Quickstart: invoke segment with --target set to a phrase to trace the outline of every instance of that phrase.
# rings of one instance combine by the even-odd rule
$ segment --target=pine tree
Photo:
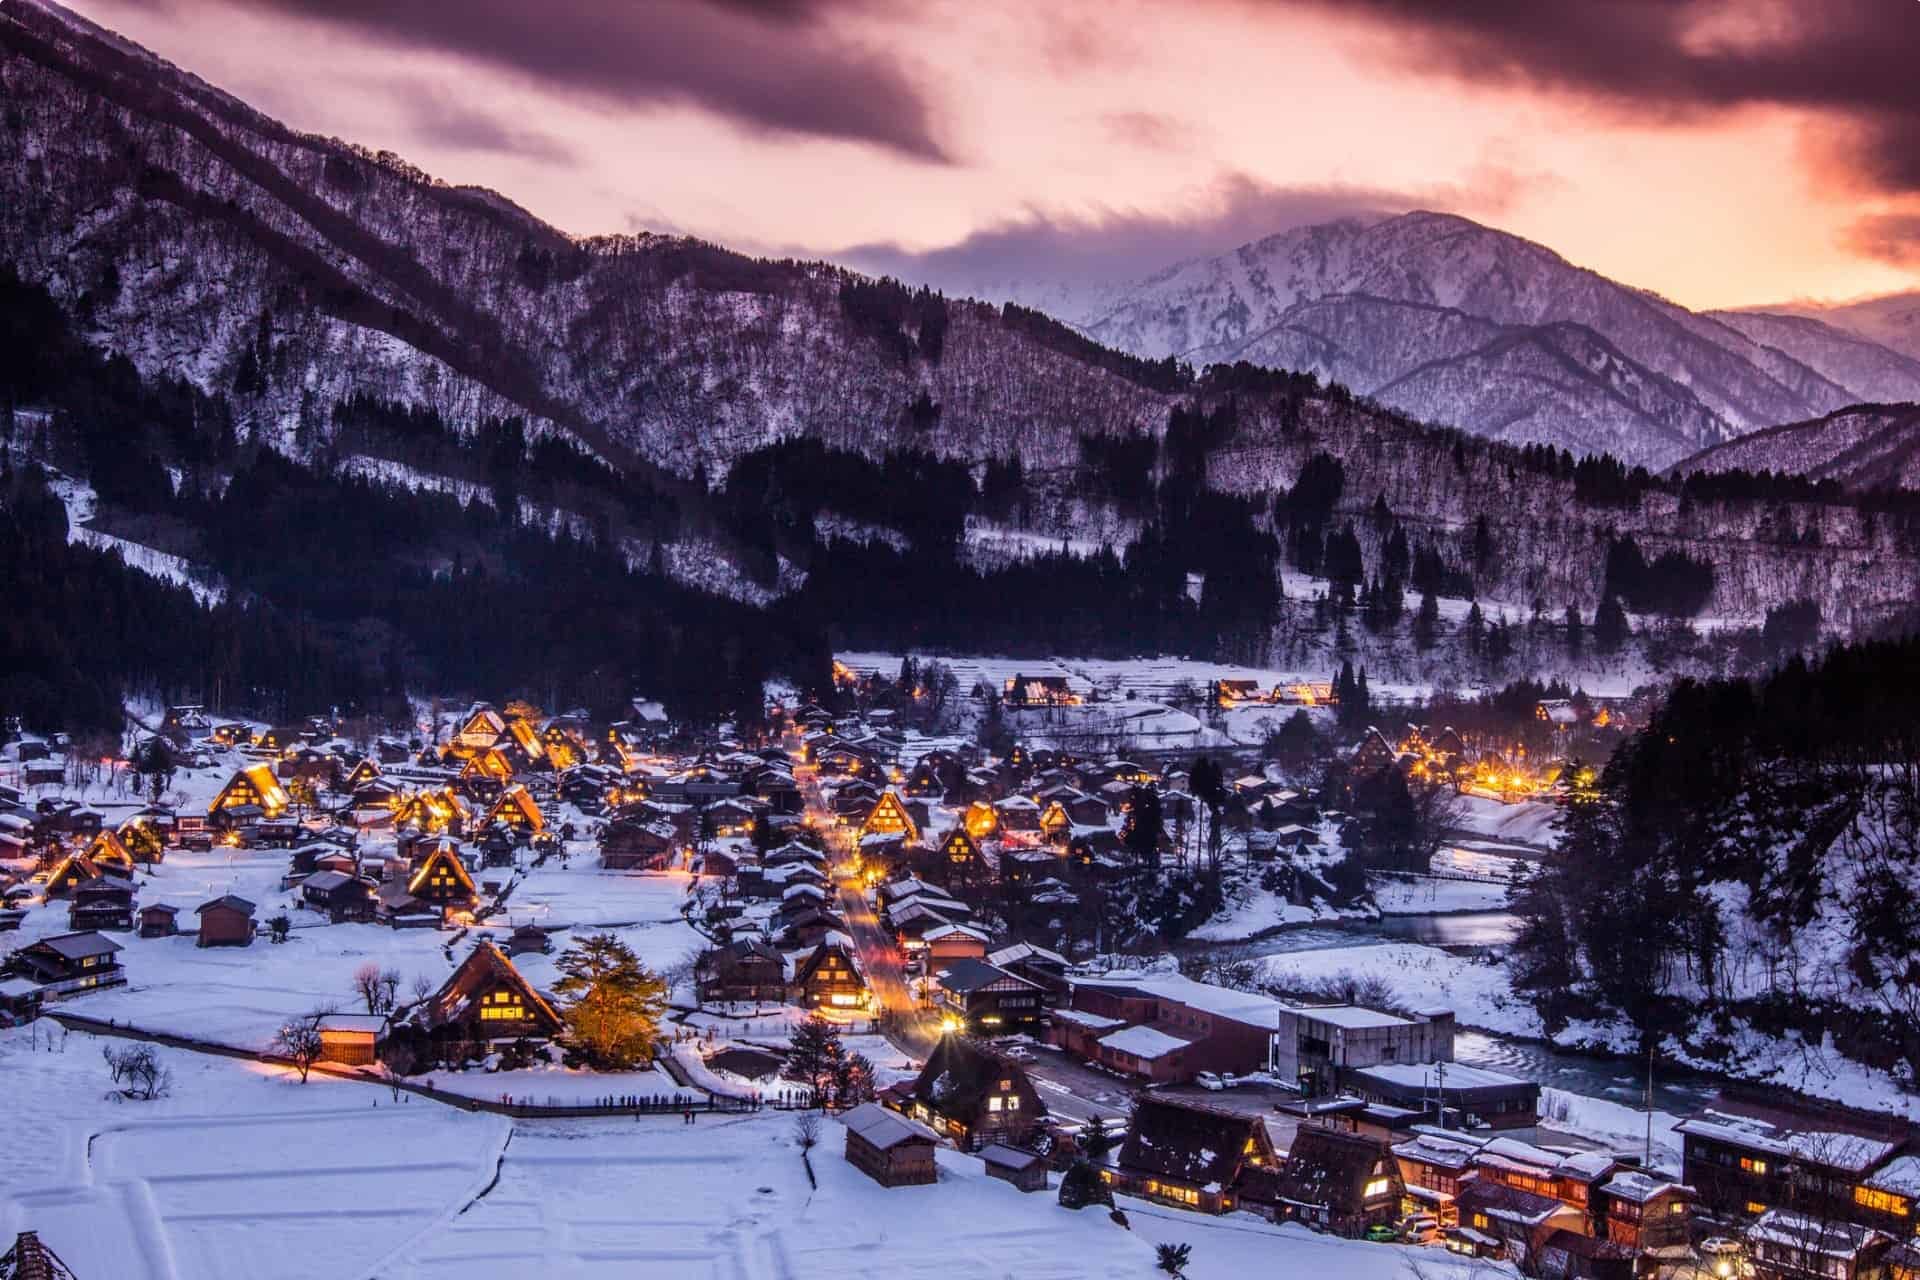
[[[1439,613],[1436,599],[1431,591],[1423,591],[1412,629],[1412,638],[1417,649],[1424,651],[1431,649],[1438,639]]]
[[[587,936],[564,953],[557,965],[563,976],[553,989],[567,1003],[564,1011],[574,1043],[597,1066],[612,1068],[627,1068],[650,1058],[666,1000],[666,983],[643,966],[633,951],[615,935],[603,933]]]
[[[1630,634],[1631,628],[1625,611],[1617,597],[1609,595],[1601,603],[1594,619],[1593,632],[1596,648],[1603,654],[1613,654],[1618,652]]]
[[[1486,632],[1485,618],[1476,600],[1470,608],[1465,627],[1465,642],[1467,651],[1470,655],[1479,656],[1484,651]]]
[[[822,1108],[826,1105],[829,1090],[847,1060],[838,1025],[815,1013],[798,1025],[790,1036],[790,1047],[783,1074],[806,1085]]]
[[[1584,645],[1584,629],[1580,613],[1576,605],[1568,604],[1565,614],[1565,639],[1567,655],[1576,660],[1582,656]]]

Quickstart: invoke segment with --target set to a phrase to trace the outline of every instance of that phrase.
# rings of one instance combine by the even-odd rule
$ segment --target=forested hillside
[[[394,157],[291,132],[228,96],[49,5],[15,0],[0,11],[0,257],[14,273],[4,287],[6,447],[17,485],[45,464],[83,539],[219,596],[222,609],[266,607],[327,645],[306,686],[241,661],[196,673],[133,663],[179,693],[287,687],[302,699],[389,696],[403,687],[491,690],[549,680],[617,698],[633,682],[679,697],[706,653],[738,690],[775,668],[817,672],[831,644],[1113,654],[1163,650],[1257,661],[1285,651],[1317,670],[1358,631],[1420,649],[1445,595],[1486,618],[1597,616],[1611,593],[1651,616],[1762,618],[1804,603],[1832,630],[1876,626],[1902,613],[1920,576],[1920,522],[1903,503],[1735,474],[1680,485],[1613,461],[1427,427],[1314,377],[1236,364],[1203,371],[1111,350],[1034,310],[961,301],[816,263],[758,261],[683,237],[570,238],[490,192],[446,187]],[[1477,678],[1523,674],[1492,644]],[[1283,599],[1282,569],[1319,599]],[[1617,552],[1630,539],[1650,584]]]
[[[1565,814],[1561,846],[1517,900],[1526,925],[1514,951],[1515,982],[1531,994],[1550,1027],[1621,1022],[1656,1040],[1672,1037],[1702,1059],[1737,1065],[1744,1033],[1796,1033],[1815,1044],[1829,1032],[1845,1054],[1920,1081],[1920,768],[1920,640],[1840,646],[1813,666],[1796,658],[1765,680],[1681,681],[1655,718],[1607,763],[1596,794],[1578,796]]]

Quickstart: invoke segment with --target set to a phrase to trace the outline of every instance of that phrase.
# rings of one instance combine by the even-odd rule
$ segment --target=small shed
[[[168,903],[153,903],[141,908],[138,913],[138,937],[151,938],[172,936],[177,933],[177,920],[178,908]]]
[[[841,1119],[847,1133],[845,1159],[885,1187],[934,1184],[937,1180],[935,1156],[936,1135],[924,1126],[873,1103],[865,1103],[847,1112]]]
[[[199,917],[198,946],[249,946],[255,936],[254,903],[231,893],[198,906],[195,911]]]
[[[980,1152],[987,1176],[1011,1183],[1023,1192],[1046,1190],[1048,1185],[1048,1167],[1046,1159],[1038,1154],[998,1144],[990,1144]]]
[[[315,1023],[321,1039],[321,1060],[351,1066],[371,1065],[376,1062],[378,1041],[385,1028],[386,1017],[379,1015],[333,1013],[320,1016]]]

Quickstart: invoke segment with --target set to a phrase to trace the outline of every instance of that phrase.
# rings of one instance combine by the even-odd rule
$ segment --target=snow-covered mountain
[[[1769,314],[1817,320],[1830,327],[1892,350],[1911,359],[1920,360],[1920,291],[1887,295],[1848,303],[1825,304],[1799,302],[1765,306],[1734,314]]]
[[[1000,284],[997,292],[1048,306],[1103,342],[1151,359],[1172,355],[1197,365],[1238,360],[1313,372],[1410,414],[1502,440],[1547,443],[1579,453],[1608,451],[1629,461],[1662,466],[1693,451],[1781,421],[1805,419],[1855,402],[1903,398],[1920,376],[1913,360],[1817,322],[1768,324],[1743,314],[1702,315],[1573,265],[1545,247],[1457,216],[1419,211],[1378,221],[1347,220],[1289,230],[1221,255],[1179,263],[1129,286],[1097,285],[1078,291]]]
[[[0,259],[49,292],[91,342],[158,380],[185,379],[232,406],[237,447],[263,446],[404,486],[465,493],[488,476],[407,471],[405,450],[354,462],[336,410],[355,397],[424,410],[469,437],[505,418],[590,451],[638,496],[601,520],[560,509],[533,512],[540,524],[593,530],[679,577],[758,603],[794,589],[817,545],[745,547],[712,493],[742,458],[779,441],[808,440],[876,463],[907,449],[970,466],[978,486],[989,463],[1019,462],[1020,490],[996,517],[1036,545],[1126,543],[1144,524],[1096,475],[1103,443],[1141,445],[1156,478],[1173,466],[1163,442],[1177,407],[1224,412],[1233,425],[1200,460],[1212,491],[1242,496],[1261,522],[1318,453],[1345,468],[1335,519],[1356,525],[1373,572],[1380,552],[1372,518],[1381,505],[1449,565],[1470,565],[1483,598],[1594,610],[1609,538],[1631,532],[1649,556],[1675,549],[1716,568],[1711,613],[1757,617],[1782,601],[1815,597],[1837,627],[1905,606],[1920,566],[1901,526],[1846,505],[1788,505],[1783,518],[1818,538],[1782,539],[1779,504],[1689,504],[1662,486],[1594,496],[1562,461],[1423,426],[1399,413],[1299,379],[1235,370],[1194,381],[1172,365],[1123,354],[1037,313],[886,287],[829,264],[758,261],[685,237],[570,237],[488,191],[446,186],[393,156],[294,132],[197,79],[40,0],[0,3]],[[1310,367],[1424,418],[1450,419],[1473,433],[1672,461],[1746,426],[1814,416],[1858,398],[1803,363],[1734,329],[1571,267],[1541,247],[1451,217],[1411,215],[1380,224],[1315,227],[1162,273],[1087,327],[1103,340],[1146,352]],[[883,500],[838,513],[863,528],[887,523]],[[192,480],[219,488],[220,457]],[[1499,553],[1475,546],[1482,521]]]
[[[1849,490],[1900,488],[1920,490],[1920,402],[1889,405],[1857,405],[1808,422],[1788,424],[1758,432],[1696,454],[1675,465],[1675,473],[1740,470],[1798,474],[1814,480],[1832,480]]]

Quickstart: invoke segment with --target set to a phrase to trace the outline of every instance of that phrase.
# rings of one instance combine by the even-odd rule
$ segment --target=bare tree
[[[306,1083],[313,1065],[318,1061],[323,1050],[322,1040],[317,1021],[334,1011],[330,1008],[321,1008],[309,1014],[295,1018],[283,1024],[273,1039],[272,1048],[290,1062],[298,1072],[302,1083]]]
[[[151,1044],[132,1044],[123,1048],[103,1047],[102,1053],[114,1082],[121,1086],[121,1096],[141,1100],[151,1100],[170,1095],[173,1079],[171,1070],[162,1060]]]
[[[379,966],[371,961],[358,966],[352,977],[352,991],[364,1004],[368,1014],[376,1015],[382,1012],[383,997],[382,972]]]
[[[794,1137],[804,1153],[818,1144],[821,1130],[821,1120],[819,1112],[807,1111],[797,1117],[793,1126]]]
[[[416,973],[412,979],[409,988],[414,1003],[419,1003],[427,999],[435,991],[435,984],[429,976],[423,973]]]
[[[412,1046],[403,1040],[389,1041],[381,1055],[380,1066],[381,1077],[390,1089],[394,1101],[399,1101],[403,1088],[404,1077],[415,1067],[415,1055]]]
[[[403,977],[397,969],[389,967],[381,971],[379,981],[383,1007],[381,1011],[390,1013],[398,1007],[398,994]]]

